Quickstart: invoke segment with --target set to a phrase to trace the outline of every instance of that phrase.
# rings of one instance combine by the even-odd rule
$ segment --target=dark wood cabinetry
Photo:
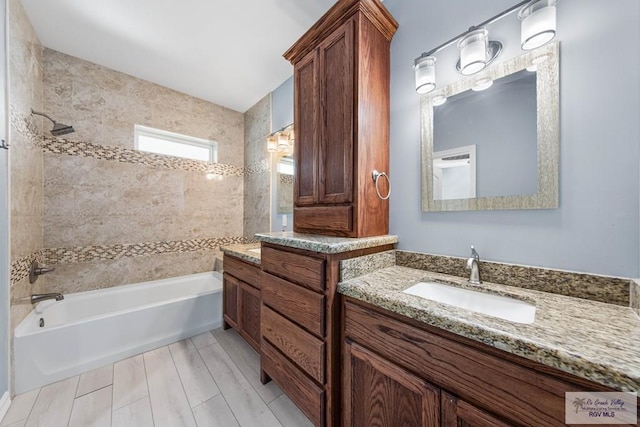
[[[261,366],[261,378],[264,383],[272,378],[316,426],[337,426],[340,422],[340,357],[341,325],[339,299],[337,288],[339,277],[339,262],[344,259],[392,249],[393,245],[386,245],[365,249],[334,254],[321,253],[263,243],[261,256],[263,274],[261,324],[262,337]]]
[[[223,317],[225,330],[232,326],[256,351],[260,351],[261,335],[260,327],[261,301],[261,272],[260,267],[237,259],[225,254],[224,259],[223,292]]]
[[[399,425],[410,426],[480,427],[527,426],[565,426],[565,391],[612,391],[603,386],[438,329],[346,297],[344,304],[345,338],[343,357],[343,426],[373,425],[394,427]]]
[[[294,231],[349,237],[361,237],[388,234],[388,201],[378,198],[371,175],[373,170],[389,171],[389,87],[390,41],[397,27],[396,22],[378,0],[340,0],[294,45],[284,55],[294,66],[294,118],[296,129],[294,204]],[[381,183],[381,191],[387,192],[386,183]]]

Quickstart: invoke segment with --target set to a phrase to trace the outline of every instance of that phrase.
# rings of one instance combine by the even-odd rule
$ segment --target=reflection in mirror
[[[278,153],[277,170],[277,186],[276,190],[277,196],[277,214],[287,214],[293,212],[293,186],[294,164],[292,154]]]
[[[541,209],[558,208],[558,105],[559,84],[558,69],[558,43],[553,43],[495,65],[474,76],[459,80],[421,97],[422,181],[422,211],[437,211],[515,209]]]

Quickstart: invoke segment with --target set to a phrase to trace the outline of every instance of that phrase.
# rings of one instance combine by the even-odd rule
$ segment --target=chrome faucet
[[[473,284],[481,284],[482,282],[479,268],[479,264],[480,258],[478,253],[475,249],[473,245],[471,247],[471,256],[467,260],[467,264],[466,266],[467,270],[470,270],[470,275],[469,282]]]
[[[57,301],[60,301],[64,299],[64,296],[60,293],[48,293],[44,294],[35,294],[31,295],[31,303],[34,304],[45,300],[54,299]]]

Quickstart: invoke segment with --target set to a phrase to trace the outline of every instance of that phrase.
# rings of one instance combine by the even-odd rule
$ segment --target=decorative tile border
[[[30,267],[33,260],[38,260],[39,263],[43,263],[43,256],[41,251],[37,251],[25,256],[20,258],[16,260],[11,263],[10,282],[10,286],[13,286],[25,278],[29,276]]]
[[[10,104],[10,119],[12,127],[19,133],[26,137],[35,147],[42,148],[44,153],[63,154],[134,164],[139,164],[151,167],[207,173],[223,176],[232,176],[241,177],[245,175],[251,175],[270,170],[269,161],[265,159],[246,168],[227,164],[214,163],[144,152],[120,147],[95,144],[90,142],[76,141],[44,135],[40,133],[30,118],[18,112],[14,106]]]
[[[630,279],[611,277],[518,265],[508,264],[486,261],[481,261],[481,268],[482,280],[489,282],[530,289],[624,306],[630,306]],[[461,277],[468,277],[465,258],[452,257],[405,251],[396,251],[397,265],[411,268],[424,270]]]
[[[216,250],[223,246],[236,244],[257,243],[257,239],[238,236],[227,237],[169,241],[149,242],[125,244],[102,245],[68,248],[46,248],[12,262],[11,267],[11,277],[10,282],[12,286],[28,276],[31,263],[36,258],[39,263],[47,265],[80,263],[119,259],[121,258],[174,253],[182,253],[207,250]]]
[[[293,184],[293,175],[283,174],[279,174],[279,180],[281,184]]]

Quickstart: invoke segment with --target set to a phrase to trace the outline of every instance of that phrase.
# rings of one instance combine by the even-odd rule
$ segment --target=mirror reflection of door
[[[470,145],[453,149],[433,152],[433,194],[434,200],[448,200],[472,198],[476,197],[476,145]]]
[[[278,153],[277,170],[277,186],[276,190],[277,204],[277,214],[288,214],[293,212],[293,183],[294,167],[293,154]]]

